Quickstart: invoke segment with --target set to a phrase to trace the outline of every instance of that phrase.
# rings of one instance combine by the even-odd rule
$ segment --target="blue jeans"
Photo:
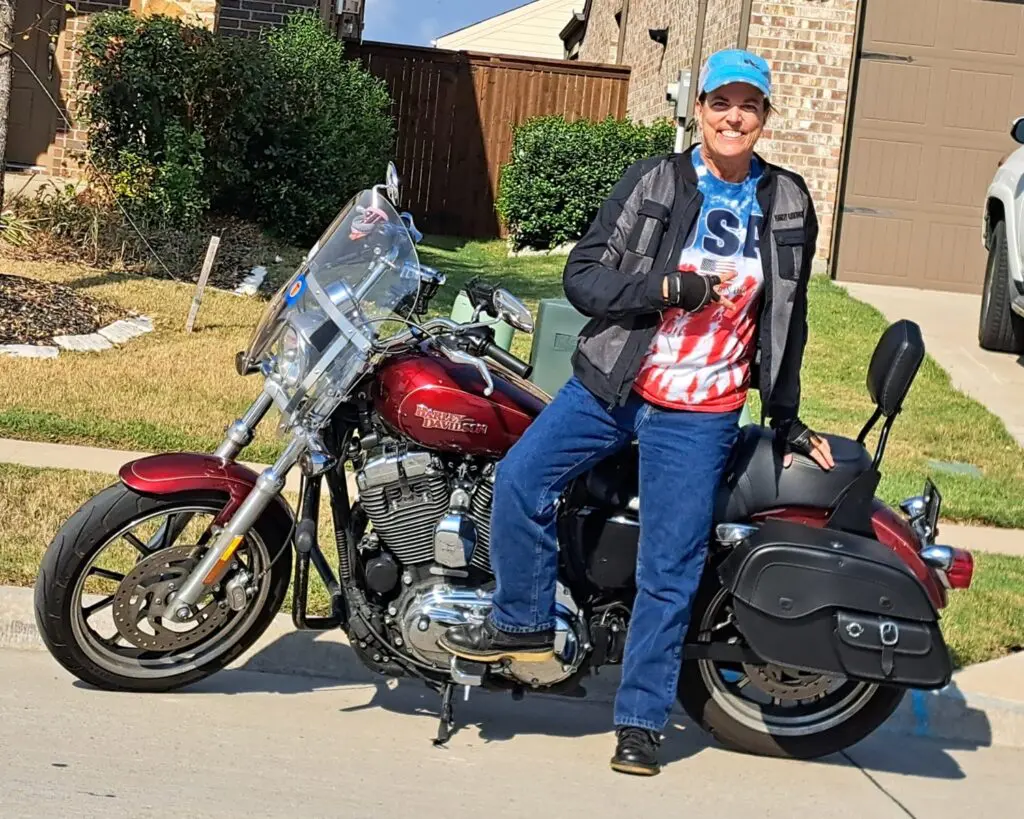
[[[637,438],[640,458],[640,539],[636,577],[637,593],[628,630],[621,683],[614,706],[614,724],[660,731],[666,723],[675,698],[683,643],[694,597],[704,569],[716,490],[738,431],[739,412],[705,413],[661,409],[633,394],[625,405],[610,410],[573,377],[500,463],[497,470],[491,529],[491,562],[498,580],[491,619],[500,630],[524,634],[553,628],[557,574],[556,501],[573,479]]]

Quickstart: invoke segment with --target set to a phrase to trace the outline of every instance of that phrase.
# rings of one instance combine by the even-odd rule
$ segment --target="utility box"
[[[563,386],[572,374],[571,358],[576,348],[579,334],[589,319],[580,313],[565,299],[542,299],[539,304],[530,362],[533,369],[531,381],[552,396]]]
[[[453,321],[464,324],[471,322],[473,316],[474,308],[464,290],[460,290],[455,300],[450,316]],[[515,329],[503,321],[493,325],[495,344],[506,351],[510,351]],[[481,320],[489,320],[490,316],[484,315]]]

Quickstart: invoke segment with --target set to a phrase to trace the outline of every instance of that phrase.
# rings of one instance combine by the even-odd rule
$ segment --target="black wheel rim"
[[[210,525],[220,511],[222,504],[191,501],[177,506],[168,506],[132,521],[108,537],[95,552],[79,576],[70,602],[72,631],[80,648],[95,663],[109,673],[136,679],[150,679],[176,676],[195,669],[221,656],[242,638],[265,604],[270,588],[270,559],[266,546],[255,532],[250,532],[236,553],[236,560],[255,578],[256,590],[244,608],[237,612],[229,610],[220,589],[200,600],[200,607],[213,605],[225,609],[227,614],[219,628],[195,644],[178,650],[160,651],[147,650],[129,642],[118,628],[112,612],[116,591],[132,567],[150,555],[178,550],[184,545],[195,546],[198,554],[210,536]],[[190,626],[186,624],[180,628],[186,634]],[[181,529],[183,518],[188,523]]]
[[[848,721],[870,701],[877,691],[877,686],[836,677],[808,673],[776,666],[766,666],[760,669],[735,663],[720,663],[709,660],[697,660],[701,676],[712,698],[730,717],[749,729],[774,736],[797,737],[822,733]],[[703,615],[699,628],[698,641],[741,641],[742,637],[732,618],[731,597],[724,588],[717,593]]]

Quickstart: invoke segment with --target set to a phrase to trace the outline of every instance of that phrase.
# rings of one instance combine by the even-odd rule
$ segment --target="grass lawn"
[[[156,331],[119,349],[100,354],[66,354],[48,361],[0,358],[0,436],[145,450],[189,449],[212,450],[220,440],[224,426],[242,412],[259,390],[259,380],[238,378],[233,369],[233,354],[244,347],[265,303],[214,291],[205,298],[195,334],[182,332],[192,294],[192,287],[77,267],[0,260],[0,270],[61,282],[154,317]],[[1024,454],[999,420],[976,402],[953,389],[946,374],[930,359],[922,370],[889,442],[880,493],[889,503],[919,492],[929,471],[927,460],[967,462],[981,469],[981,477],[943,474],[935,476],[945,498],[944,517],[957,521],[1024,527],[1024,506],[1019,497],[1024,482]],[[810,336],[803,376],[803,418],[814,428],[854,436],[872,411],[864,383],[870,355],[886,323],[882,315],[822,278],[811,281]],[[504,243],[435,239],[422,249],[423,261],[445,272],[450,280],[435,299],[434,312],[447,315],[462,283],[475,274],[499,280],[535,310],[540,298],[561,296],[562,257],[507,258]],[[248,460],[271,460],[280,447],[268,423],[245,456]],[[529,358],[530,338],[517,332],[512,350],[522,358]],[[278,279],[287,273],[283,268],[274,271]]]
[[[35,469],[0,464],[0,584],[33,585],[42,554],[59,527],[84,501],[115,480],[109,476],[85,472]],[[974,584],[970,591],[951,593],[951,604],[944,613],[943,628],[958,667],[1002,656],[1024,645],[1024,558],[977,554]],[[327,595],[318,580],[311,581],[310,604],[321,614],[327,611]],[[330,560],[333,541],[325,513],[320,532],[321,545]]]

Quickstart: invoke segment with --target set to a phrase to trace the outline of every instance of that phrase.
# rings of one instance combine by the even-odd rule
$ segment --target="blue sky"
[[[529,0],[366,0],[364,39],[370,40],[428,46],[433,39],[443,34],[525,4]]]

